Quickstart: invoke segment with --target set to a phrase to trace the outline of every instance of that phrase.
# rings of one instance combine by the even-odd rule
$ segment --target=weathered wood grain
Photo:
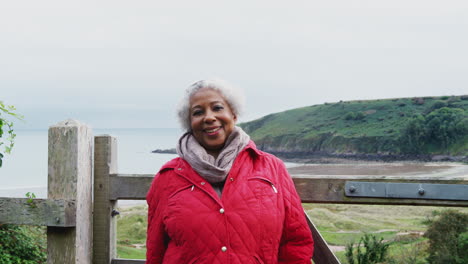
[[[94,235],[93,240],[93,250],[94,252],[93,263],[98,264],[110,264],[112,259],[116,257],[116,219],[111,215],[116,206],[116,201],[110,201],[110,174],[117,172],[117,138],[107,135],[95,136],[94,176],[94,218],[93,231]]]
[[[31,225],[44,226],[67,227],[74,227],[76,223],[76,208],[74,200],[33,199],[29,204],[27,198],[4,198],[0,197],[0,224],[7,224]]]
[[[67,228],[63,227],[54,227],[48,226],[47,231],[48,253],[48,263],[90,264],[92,260],[92,148],[92,132],[89,127],[74,120],[67,120],[54,125],[49,128],[48,161],[48,199],[63,199],[76,201],[76,227]]]
[[[131,174],[114,174],[110,176],[110,185],[111,187],[109,200],[114,200],[121,199],[140,200],[144,200],[154,177],[154,175],[146,174],[137,175]]]

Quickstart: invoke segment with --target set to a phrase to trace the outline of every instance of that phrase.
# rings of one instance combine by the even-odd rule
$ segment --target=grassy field
[[[390,250],[390,256],[398,263],[409,263],[413,264],[424,263],[426,242],[422,235],[427,227],[422,223],[432,216],[432,212],[443,210],[445,208],[437,207],[394,206],[360,205],[310,204],[303,204],[304,208],[318,228],[322,235],[336,253],[342,263],[346,263],[344,252],[345,246],[352,242],[357,243],[365,233],[373,234],[387,242],[391,243]],[[146,214],[147,210],[146,206],[137,206],[121,208],[117,226],[118,242],[117,250],[119,258],[144,259],[146,250],[144,246],[146,234]],[[468,208],[456,208],[458,210],[468,213]]]

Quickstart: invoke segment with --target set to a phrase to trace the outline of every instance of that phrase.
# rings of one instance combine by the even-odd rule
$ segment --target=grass
[[[117,254],[119,258],[138,259],[146,259],[146,249],[145,245],[146,241],[147,221],[147,206],[143,205],[142,206],[124,207],[119,209],[120,213],[117,220]]]
[[[145,253],[146,255],[146,250],[142,249],[133,248],[128,246],[121,245],[117,245],[117,254],[119,258],[130,259],[144,259],[146,258]]]
[[[329,245],[344,247],[352,242],[356,244],[365,233],[375,234],[378,238],[383,237],[384,241],[391,243],[388,255],[398,263],[409,263],[413,264],[424,263],[427,241],[420,235],[427,229],[423,222],[432,216],[432,211],[441,211],[445,208],[436,207],[361,205],[317,204],[303,204],[304,209],[314,222],[322,235]],[[147,206],[130,207],[120,208],[121,213],[118,217],[117,232],[117,238],[118,242],[117,253],[120,258],[139,259],[145,259],[146,218]],[[347,263],[343,250],[335,253],[342,263]],[[457,208],[457,209],[468,214],[468,208]]]

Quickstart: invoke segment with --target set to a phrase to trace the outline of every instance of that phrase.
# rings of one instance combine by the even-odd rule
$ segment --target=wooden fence
[[[117,259],[116,254],[116,200],[144,200],[154,175],[131,174],[117,174],[117,139],[109,135],[93,136],[90,127],[73,120],[67,120],[49,128],[48,163],[48,199],[34,199],[34,207],[24,198],[0,198],[0,224],[47,225],[48,263],[85,264],[131,264],[144,263],[144,260]],[[468,185],[466,180],[420,179],[416,180],[345,176],[337,177],[296,177],[292,176],[302,202],[320,203],[377,204],[451,206],[468,207]],[[315,245],[314,264],[340,263],[331,251],[310,219],[306,216],[314,237]],[[415,183],[419,186],[418,197],[390,194],[383,197],[375,194],[383,183],[388,184]],[[423,187],[431,189],[435,186],[464,188],[460,199],[446,198],[440,199],[426,198]],[[361,196],[354,194],[365,191],[372,193]],[[399,184],[396,188],[402,189]]]

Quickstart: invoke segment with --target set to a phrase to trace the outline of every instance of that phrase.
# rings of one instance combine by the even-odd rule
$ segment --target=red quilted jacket
[[[147,195],[147,201],[149,205],[147,247],[147,264],[191,264],[195,263],[220,264],[268,264],[281,263],[310,264],[313,251],[313,240],[305,218],[304,212],[291,178],[282,162],[272,155],[257,150],[252,140],[247,147],[239,153],[226,180],[221,199],[208,182],[196,173],[184,159],[176,158],[164,165],[156,176]]]

